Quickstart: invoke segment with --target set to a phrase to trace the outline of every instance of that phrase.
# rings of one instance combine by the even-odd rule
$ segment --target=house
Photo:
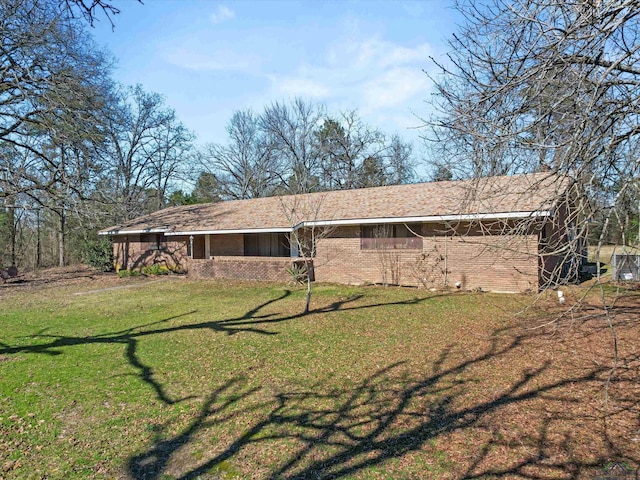
[[[578,227],[574,181],[545,172],[533,174],[378,187],[242,200],[167,208],[98,232],[113,237],[114,255],[117,268],[133,269],[158,262],[187,272],[194,278],[214,278],[288,281],[287,267],[301,260],[301,248],[313,247],[313,258],[308,259],[316,281],[354,284],[375,283],[419,286],[429,288],[452,287],[510,292],[535,290],[575,277],[583,252],[584,243]]]

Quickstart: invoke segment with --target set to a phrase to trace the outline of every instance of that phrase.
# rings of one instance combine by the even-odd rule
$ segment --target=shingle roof
[[[124,234],[136,231],[161,230],[169,232],[194,232],[260,229],[286,229],[305,221],[355,221],[365,219],[382,219],[449,216],[456,215],[500,214],[550,211],[557,199],[568,189],[571,180],[546,172],[533,174],[482,178],[472,180],[423,183],[377,187],[241,200],[167,208],[100,231],[101,234]]]

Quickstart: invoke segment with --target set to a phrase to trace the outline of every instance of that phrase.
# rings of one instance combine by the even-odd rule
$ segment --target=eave
[[[539,211],[525,211],[475,214],[460,214],[402,217],[386,217],[325,220],[303,221],[292,227],[286,227],[231,229],[185,230],[172,231],[168,228],[130,229],[117,229],[101,231],[99,235],[122,235],[133,234],[162,233],[169,236],[213,235],[234,234],[269,233],[289,233],[304,228],[334,226],[348,226],[382,224],[415,223],[431,223],[454,222],[520,219],[547,217],[552,215],[552,211],[547,210]]]

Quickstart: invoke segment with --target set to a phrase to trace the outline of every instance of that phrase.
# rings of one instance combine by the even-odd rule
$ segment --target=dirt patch
[[[152,281],[158,278],[141,276],[137,277],[121,278],[114,272],[103,272],[89,266],[80,264],[66,267],[57,267],[24,272],[17,277],[0,284],[0,296],[14,292],[29,290],[39,290],[79,285],[85,286],[87,290],[100,290]]]

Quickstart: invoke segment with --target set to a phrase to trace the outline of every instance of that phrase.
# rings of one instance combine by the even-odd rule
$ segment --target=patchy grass
[[[117,279],[97,286],[91,280],[35,289],[3,290],[0,323],[0,478],[109,478],[166,479],[189,478],[291,479],[534,478],[590,478],[609,461],[620,461],[636,468],[640,462],[640,354],[637,293],[621,297],[609,313],[616,329],[619,350],[615,371],[611,333],[593,298],[578,308],[573,303],[582,291],[566,290],[568,313],[545,328],[535,328],[563,314],[550,294],[531,307],[531,296],[425,292],[420,290],[316,285],[311,314],[302,316],[304,291],[275,285],[198,282],[177,279],[145,284],[138,279]]]
[[[602,245],[598,253],[597,245],[590,245],[588,252],[589,252],[588,259],[591,262],[595,262],[598,256],[599,261],[603,263],[605,268],[607,268],[605,275],[611,275],[611,260],[614,253],[617,254],[627,253],[632,254],[640,254],[640,248],[636,247],[615,245]]]

